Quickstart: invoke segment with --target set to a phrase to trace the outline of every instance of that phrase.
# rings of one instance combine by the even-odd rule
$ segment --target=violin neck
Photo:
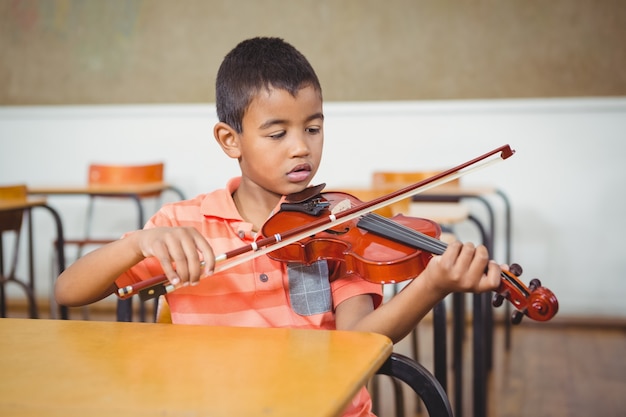
[[[367,231],[413,248],[429,252],[435,255],[442,255],[448,244],[437,239],[382,216],[375,213],[369,213],[360,218],[357,224],[358,227]]]

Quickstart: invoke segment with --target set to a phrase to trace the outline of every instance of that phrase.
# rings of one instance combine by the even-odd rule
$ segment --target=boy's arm
[[[55,298],[59,304],[72,307],[86,305],[102,299],[116,291],[115,280],[125,271],[143,259],[141,252],[136,251],[136,245],[133,241],[133,233],[127,237],[113,242],[84,255],[71,264],[58,278],[55,285]]]
[[[401,292],[375,310],[370,296],[362,295],[350,298],[337,306],[336,313],[337,329],[375,332],[388,336],[395,344],[407,336],[423,318],[436,304],[452,292],[481,292],[496,289],[500,282],[500,267],[493,262],[489,262],[486,248],[482,246],[475,248],[470,244],[455,243],[449,245],[445,253],[432,259],[425,270],[408,284]],[[488,264],[489,268],[486,277],[484,271]]]
[[[58,278],[55,285],[55,298],[59,304],[67,306],[81,306],[100,300],[116,291],[115,280],[123,273],[145,258],[153,256],[157,258],[170,282],[175,285],[192,284],[196,283],[202,275],[210,274],[214,266],[214,257],[211,247],[203,236],[195,229],[188,227],[161,227],[140,230],[129,234],[124,238],[101,247],[83,256],[67,268]],[[203,259],[206,265],[200,264]],[[172,265],[176,264],[176,271]]]

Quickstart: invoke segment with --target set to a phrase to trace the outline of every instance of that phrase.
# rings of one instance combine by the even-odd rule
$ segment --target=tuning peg
[[[495,293],[493,294],[492,301],[492,306],[495,307],[500,307],[503,303],[504,299],[509,295],[509,291],[508,290],[503,293],[504,294]]]
[[[514,263],[509,266],[509,272],[518,277],[522,275],[523,271],[522,267],[518,264],[516,263]]]
[[[539,279],[535,278],[531,280],[529,284],[529,288],[532,292],[533,291],[542,286],[541,282]]]
[[[515,310],[512,314],[512,324],[516,325],[521,323],[521,321],[524,315],[524,313],[518,310]]]

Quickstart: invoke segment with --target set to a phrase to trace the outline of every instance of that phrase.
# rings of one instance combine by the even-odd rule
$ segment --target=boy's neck
[[[245,193],[240,192],[240,190],[236,190],[233,194],[233,200],[237,209],[243,220],[253,225],[252,230],[256,232],[260,231],[263,225],[272,213],[279,200],[272,202],[264,201],[263,199],[251,198]]]

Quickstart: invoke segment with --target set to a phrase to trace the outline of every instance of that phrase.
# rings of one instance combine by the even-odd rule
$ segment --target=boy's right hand
[[[215,256],[211,247],[205,238],[194,227],[159,227],[155,228],[145,229],[136,232],[140,251],[143,257],[155,257],[160,263],[164,272],[171,284],[176,286],[185,285],[197,285],[200,278],[212,274],[215,263]]]

